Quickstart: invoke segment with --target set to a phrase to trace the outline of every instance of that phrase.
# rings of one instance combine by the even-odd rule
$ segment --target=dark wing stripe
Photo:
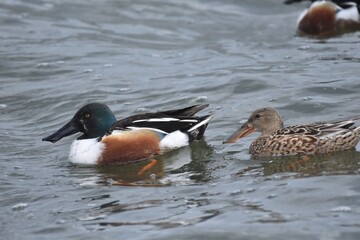
[[[160,129],[148,127],[133,127],[130,126],[126,128],[133,130],[138,129],[145,129],[154,131],[162,133],[167,135],[168,134],[170,133],[165,131],[164,131]]]
[[[204,104],[200,105],[195,105],[181,109],[171,110],[160,112],[158,113],[164,114],[170,116],[175,116],[173,117],[182,116],[192,116],[198,112],[204,109],[210,105],[208,104]]]
[[[134,122],[126,126],[126,128],[132,128],[130,127],[141,128],[147,128],[158,129],[165,132],[169,133],[173,132],[177,130],[185,129],[189,128],[199,121],[194,122],[190,122],[172,121],[156,121],[158,122],[152,121],[153,122],[146,121],[142,121],[140,122]]]
[[[166,122],[179,121],[179,119],[177,118],[167,118],[163,117],[165,118],[156,118],[140,119],[132,121],[133,123],[144,122]]]
[[[196,119],[186,119],[170,118],[150,118],[148,119],[141,119],[133,121],[132,123],[147,122],[178,122],[184,122],[195,123],[199,121]]]

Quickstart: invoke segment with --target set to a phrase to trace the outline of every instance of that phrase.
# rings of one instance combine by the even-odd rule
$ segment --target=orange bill
[[[225,140],[224,139],[223,144],[231,143],[235,143],[238,139],[246,136],[250,134],[255,131],[255,128],[251,127],[246,123],[244,124],[230,136]]]

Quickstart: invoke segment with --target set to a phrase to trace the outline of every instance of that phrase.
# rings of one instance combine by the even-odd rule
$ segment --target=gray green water
[[[220,144],[256,108],[270,106],[278,108],[287,124],[303,123],[344,118],[360,114],[360,33],[354,33],[327,40],[300,38],[295,35],[296,18],[307,4],[284,6],[280,0],[212,1],[191,0],[178,1],[52,0],[9,0],[0,2],[0,233],[1,239],[360,239],[360,179],[359,170],[360,152],[354,151],[306,159],[294,158],[255,160],[246,152],[256,134],[231,145]],[[41,138],[62,126],[78,108],[92,101],[107,103],[119,118],[140,112],[170,109],[201,103],[209,103],[210,107],[202,112],[216,114],[207,131],[205,140],[161,157],[155,169],[141,177],[135,175],[144,163],[118,167],[81,167],[72,165],[66,160],[73,137],[67,138],[55,144],[41,142]]]

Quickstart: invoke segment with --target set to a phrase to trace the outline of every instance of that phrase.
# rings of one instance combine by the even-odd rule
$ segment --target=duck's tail
[[[208,104],[198,104],[200,105],[195,105],[188,107],[180,109],[170,110],[166,111],[162,111],[163,114],[171,116],[192,116],[196,114],[198,112],[204,109],[210,105]]]
[[[214,115],[207,115],[198,118],[199,122],[186,131],[189,137],[189,142],[191,142],[195,140],[199,140],[202,139],[209,122],[213,116]]]

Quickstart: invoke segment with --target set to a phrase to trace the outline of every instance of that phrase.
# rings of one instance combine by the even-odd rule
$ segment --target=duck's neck
[[[260,133],[262,134],[258,137],[260,138],[267,137],[273,134],[277,131],[281,129],[282,128],[276,128],[272,129],[269,129]]]
[[[88,126],[88,131],[86,132],[78,138],[78,140],[87,139],[97,138],[101,137],[106,134],[106,132],[116,123],[116,119],[113,115],[112,117],[105,118],[99,121],[95,122]]]
[[[267,137],[273,134],[279,130],[285,127],[284,126],[284,125],[280,117],[279,120],[274,124],[265,126],[267,127],[263,129],[262,129],[260,137]]]

